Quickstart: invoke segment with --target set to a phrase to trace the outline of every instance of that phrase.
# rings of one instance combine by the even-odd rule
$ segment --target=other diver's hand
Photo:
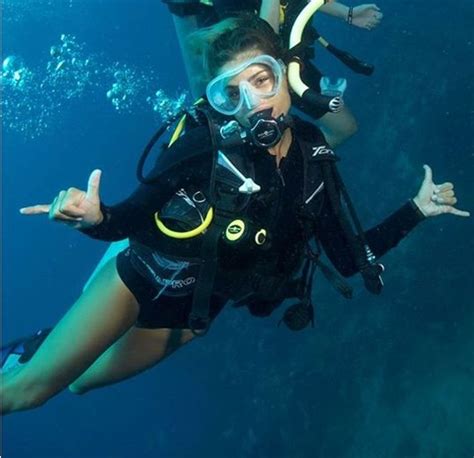
[[[448,213],[459,216],[466,217],[470,216],[469,212],[456,209],[454,206],[457,202],[454,191],[454,186],[452,183],[448,182],[438,185],[434,184],[432,177],[432,170],[428,165],[424,165],[425,173],[424,179],[417,195],[413,200],[422,213],[427,217]]]
[[[25,207],[20,209],[20,213],[27,215],[49,214],[51,220],[58,221],[77,229],[84,229],[99,224],[103,220],[103,215],[100,208],[99,187],[101,175],[101,170],[94,170],[91,174],[88,181],[87,191],[83,191],[76,188],[70,188],[66,191],[62,190],[51,204],[44,204]]]
[[[352,25],[369,30],[371,30],[378,26],[383,16],[382,12],[376,4],[363,4],[353,8]]]

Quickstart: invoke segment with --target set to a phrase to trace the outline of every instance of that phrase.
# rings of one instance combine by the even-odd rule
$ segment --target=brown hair
[[[189,42],[194,52],[198,55],[202,55],[206,80],[212,79],[223,65],[234,58],[237,54],[248,51],[258,50],[275,58],[283,58],[284,52],[280,38],[273,30],[268,23],[252,13],[244,13],[237,16],[225,19],[209,27],[200,30],[190,35]]]

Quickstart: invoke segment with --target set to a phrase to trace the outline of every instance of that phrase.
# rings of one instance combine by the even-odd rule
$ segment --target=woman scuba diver
[[[301,329],[312,321],[311,289],[313,272],[317,267],[344,296],[351,292],[337,273],[319,260],[321,246],[338,272],[346,277],[360,271],[369,292],[380,293],[382,268],[377,259],[399,243],[422,220],[445,213],[466,217],[470,213],[454,208],[456,201],[452,183],[434,184],[430,168],[425,165],[425,177],[417,195],[380,224],[367,231],[362,231],[335,165],[335,156],[318,127],[290,115],[291,101],[286,68],[282,61],[283,51],[271,27],[251,14],[222,21],[200,34],[209,80],[206,89],[208,102],[197,108],[185,132],[159,155],[156,164],[144,181],[128,199],[114,206],[107,206],[100,200],[100,170],[92,171],[86,191],[72,188],[60,192],[51,204],[21,208],[24,215],[48,214],[50,218],[100,240],[130,239],[130,246],[105,265],[77,301],[52,330],[28,362],[5,374],[0,386],[2,414],[38,407],[67,387],[76,394],[126,379],[152,367],[196,336],[204,334],[226,303],[248,308],[253,315],[269,316],[286,297],[296,300],[281,320],[292,329]]]
[[[257,15],[270,24],[274,31],[278,33],[286,48],[285,57],[287,61],[298,59],[303,63],[301,74],[304,83],[316,91],[323,91],[325,95],[343,95],[346,84],[346,79],[338,79],[335,85],[330,83],[329,78],[323,76],[312,60],[314,53],[313,47],[315,40],[355,72],[370,75],[373,70],[372,66],[335,47],[317,33],[313,27],[305,26],[301,42],[290,51],[290,36],[294,26],[308,2],[304,0],[278,1],[273,0],[164,0],[172,14],[193,98],[198,99],[205,94],[206,78],[198,42],[188,39],[191,35],[204,27],[209,26],[234,13],[244,11]],[[357,131],[357,123],[355,117],[344,102],[337,110],[330,110],[322,104],[307,103],[301,97],[293,97],[292,104],[316,121],[330,146],[334,148],[342,144]],[[317,10],[342,20],[356,27],[371,30],[378,25],[383,16],[379,8],[374,4],[364,4],[352,7],[333,1],[321,5]],[[128,241],[124,240],[110,245],[83,289],[89,285],[96,274],[107,261],[128,246]]]

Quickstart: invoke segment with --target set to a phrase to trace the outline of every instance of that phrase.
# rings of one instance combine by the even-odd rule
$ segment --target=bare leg
[[[186,343],[193,339],[194,335],[187,329],[144,329],[133,327],[98,358],[91,367],[69,386],[70,391],[76,394],[83,394],[92,389],[118,382],[133,376],[157,364]]]
[[[134,297],[119,278],[114,258],[107,263],[88,288],[55,327],[23,370],[5,375],[0,388],[2,414],[37,407],[62,390],[79,377],[103,352],[135,323],[140,308]]]
[[[318,123],[329,145],[333,148],[335,148],[343,143],[356,133],[358,128],[356,119],[347,106],[344,106],[342,110],[338,113],[327,113],[319,119]]]

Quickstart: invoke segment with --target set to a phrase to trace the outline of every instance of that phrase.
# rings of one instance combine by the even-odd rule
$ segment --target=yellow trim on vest
[[[186,114],[184,114],[181,118],[175,130],[174,131],[169,143],[168,148],[172,146],[175,141],[179,138],[184,128],[186,120]]]
[[[179,121],[173,133],[169,143],[168,148],[172,146],[181,135],[184,129],[187,116],[188,115],[184,114]],[[205,99],[201,97],[194,102],[193,105],[196,106],[205,102]]]

